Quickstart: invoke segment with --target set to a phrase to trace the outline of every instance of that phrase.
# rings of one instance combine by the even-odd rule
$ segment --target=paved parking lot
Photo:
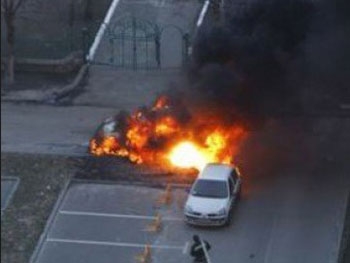
[[[243,198],[234,211],[232,224],[228,227],[216,228],[196,228],[186,225],[182,218],[182,209],[187,193],[183,188],[175,188],[172,192],[173,200],[171,205],[157,206],[157,200],[166,190],[147,186],[111,183],[92,183],[85,181],[72,182],[53,213],[53,218],[47,229],[32,258],[32,263],[80,263],[105,263],[118,262],[125,263],[138,262],[135,258],[144,251],[146,245],[150,245],[152,262],[167,263],[188,263],[192,261],[188,254],[193,234],[198,234],[212,245],[209,255],[213,263],[250,262],[262,263],[321,262],[335,262],[337,246],[341,231],[340,227],[344,218],[344,206],[347,195],[346,187],[334,182],[334,187],[330,188],[328,182],[321,181],[317,184],[306,177],[291,173],[285,176],[257,183],[260,187],[243,191]],[[162,227],[160,231],[150,232],[146,229],[155,221],[157,212],[161,215],[161,223]],[[320,198],[319,191],[325,194]]]
[[[19,181],[18,178],[14,177],[2,177],[1,180],[1,213],[5,210],[12,196],[15,191]]]
[[[174,194],[175,198],[173,203],[169,207],[165,205],[161,206],[157,205],[157,199],[164,193],[164,189],[125,185],[112,184],[112,185],[103,184],[73,183],[67,191],[56,212],[55,217],[46,234],[45,238],[39,248],[37,257],[32,259],[36,262],[63,262],[67,263],[88,262],[137,262],[135,258],[138,254],[142,253],[147,243],[151,248],[152,262],[186,262],[189,257],[186,252],[191,238],[190,234],[178,236],[172,234],[171,228],[178,228],[183,225],[181,214],[181,205],[184,199],[184,190],[175,190]],[[162,227],[160,231],[152,232],[147,231],[147,227],[153,223],[157,212],[161,214]]]

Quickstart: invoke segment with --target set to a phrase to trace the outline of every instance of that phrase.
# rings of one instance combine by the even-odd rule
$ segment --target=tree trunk
[[[6,15],[6,20],[5,18],[7,30],[7,70],[8,84],[10,85],[14,84],[15,75],[14,70],[14,35],[15,31],[14,20],[14,15],[11,11],[10,13]]]

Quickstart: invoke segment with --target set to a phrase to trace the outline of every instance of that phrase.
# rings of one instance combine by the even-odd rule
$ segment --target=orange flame
[[[161,118],[155,125],[155,131],[156,135],[160,136],[164,136],[172,134],[178,131],[179,128],[177,122],[172,117],[168,116]]]
[[[172,148],[167,157],[174,166],[185,168],[195,168],[201,170],[208,163],[218,162],[223,163],[231,163],[233,155],[235,154],[234,147],[228,147],[228,142],[230,138],[229,134],[224,135],[221,131],[215,130],[206,137],[204,146],[201,146],[190,141],[182,141],[177,144]],[[243,130],[240,132],[236,131],[236,135],[241,137],[243,134]]]
[[[192,142],[188,141],[184,141],[174,146],[174,147],[170,152],[168,156],[168,158],[173,165],[182,168],[195,168],[199,170],[200,170],[208,163],[212,162],[212,161],[209,155],[199,147]]]
[[[96,156],[111,155],[128,158],[132,162],[136,163],[151,162],[166,162],[176,167],[185,168],[195,168],[200,170],[208,163],[216,162],[227,163],[231,163],[233,156],[237,154],[238,147],[237,144],[246,136],[246,131],[239,126],[221,127],[217,124],[209,125],[204,118],[205,125],[199,125],[195,122],[181,126],[179,121],[171,112],[169,104],[169,99],[164,96],[160,96],[150,110],[139,110],[128,116],[126,123],[126,129],[122,131],[118,131],[119,137],[111,135],[105,135],[101,138],[92,138],[90,142],[90,152]]]
[[[166,96],[161,96],[159,97],[158,97],[152,108],[152,110],[156,111],[157,110],[163,109],[169,107],[168,102],[168,97]]]

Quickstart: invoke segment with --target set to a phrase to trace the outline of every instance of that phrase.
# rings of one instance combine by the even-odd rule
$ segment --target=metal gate
[[[172,67],[181,67],[187,60],[187,51],[189,44],[189,34],[184,34],[181,29],[175,26],[167,25],[161,28],[156,24],[149,21],[131,16],[126,16],[106,26],[106,30],[95,57],[91,63],[96,64],[113,66],[117,68],[130,69],[136,70],[141,69],[158,69]],[[166,62],[169,57],[178,55],[181,62],[174,65],[170,65]],[[167,41],[162,37],[172,29],[175,29],[172,38],[178,41]],[[177,53],[166,51],[164,47],[172,44]]]

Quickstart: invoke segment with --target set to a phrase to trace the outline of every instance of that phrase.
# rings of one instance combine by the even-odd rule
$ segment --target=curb
[[[61,205],[63,200],[66,195],[67,191],[71,184],[71,179],[69,179],[65,184],[62,189],[58,198],[48,219],[41,235],[40,236],[36,246],[30,258],[29,262],[31,263],[35,263],[39,255],[42,250],[43,245],[54,220],[55,217]]]

